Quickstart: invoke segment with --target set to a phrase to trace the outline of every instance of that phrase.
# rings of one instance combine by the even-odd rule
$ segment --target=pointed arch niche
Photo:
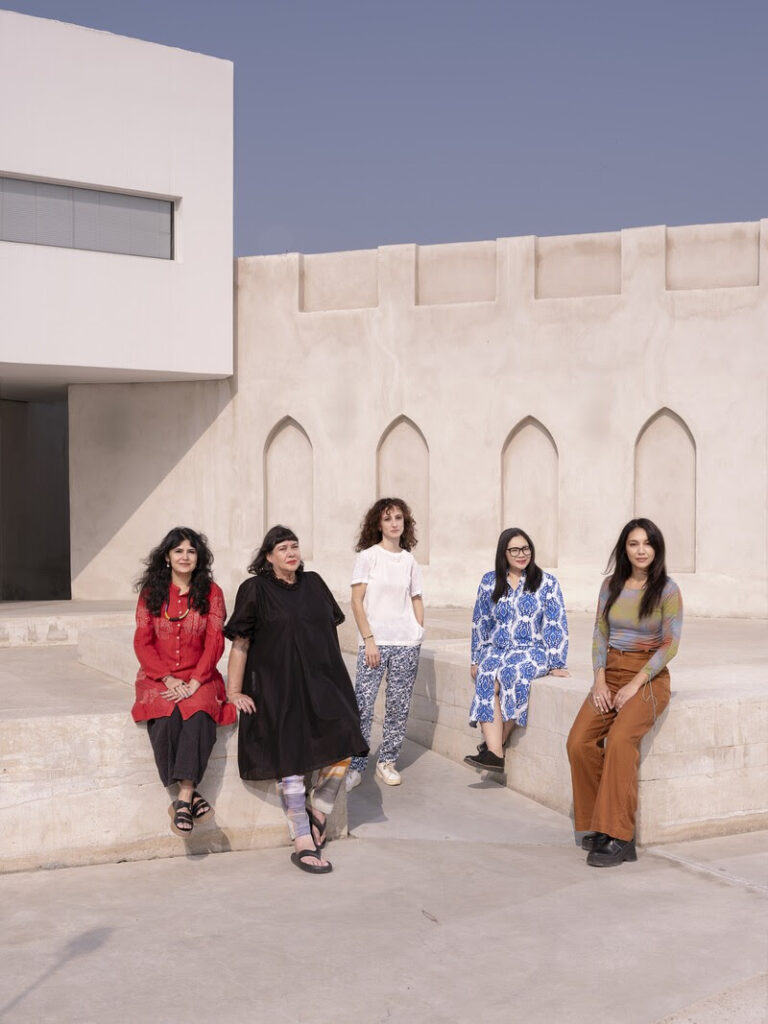
[[[264,486],[265,530],[278,523],[288,526],[295,531],[299,539],[303,558],[310,561],[313,556],[314,513],[313,448],[308,436],[299,423],[288,415],[274,427],[267,439],[264,451]]]
[[[383,433],[377,449],[377,489],[379,497],[400,496],[411,508],[415,519],[418,542],[413,554],[421,564],[428,564],[430,551],[429,522],[429,448],[422,432],[410,419],[403,415],[394,420]]]
[[[682,419],[668,408],[663,408],[649,419],[639,433],[635,447],[635,516],[650,518],[659,526],[665,538],[667,550],[667,564],[670,571],[695,572],[696,496],[696,447],[692,434]]]
[[[523,420],[511,431],[502,449],[501,464],[502,492],[502,528],[518,526],[530,534],[536,544],[536,563],[548,567],[556,567],[558,562],[559,502],[559,459],[557,447],[550,433],[538,420],[529,416]]]

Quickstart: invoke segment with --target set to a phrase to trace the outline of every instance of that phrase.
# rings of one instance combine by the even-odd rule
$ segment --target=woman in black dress
[[[241,778],[249,780],[276,779],[294,845],[293,864],[310,873],[328,873],[332,865],[322,857],[327,821],[352,756],[364,756],[369,750],[360,730],[359,715],[352,684],[343,661],[336,629],[345,617],[321,577],[313,572],[304,572],[297,536],[288,527],[272,526],[248,570],[253,575],[240,585],[233,613],[223,632],[232,642],[228,666],[227,698],[244,714],[240,716],[238,756]],[[307,802],[304,775],[318,770],[318,778]]]

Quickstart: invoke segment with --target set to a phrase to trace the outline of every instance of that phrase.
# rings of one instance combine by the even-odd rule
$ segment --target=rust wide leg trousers
[[[567,746],[572,778],[575,831],[600,831],[622,841],[634,838],[638,791],[639,742],[666,707],[670,697],[669,671],[665,668],[652,681],[645,683],[620,711],[599,712],[588,697],[584,702],[568,735]],[[613,694],[632,680],[649,659],[653,651],[621,651],[609,647],[606,668],[606,682]]]

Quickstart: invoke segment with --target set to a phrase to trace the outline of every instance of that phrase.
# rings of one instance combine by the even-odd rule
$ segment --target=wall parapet
[[[348,311],[369,312],[394,302],[421,308],[489,305],[497,303],[596,300],[649,292],[648,280],[661,301],[666,293],[717,293],[737,289],[757,289],[761,284],[761,249],[768,245],[768,232],[762,230],[763,221],[625,229],[614,232],[560,236],[532,236],[450,244],[385,246],[375,249],[316,254],[297,254],[299,311],[309,314]],[[388,268],[393,261],[398,262],[400,287],[392,291]],[[504,274],[505,259],[511,249],[518,274]]]

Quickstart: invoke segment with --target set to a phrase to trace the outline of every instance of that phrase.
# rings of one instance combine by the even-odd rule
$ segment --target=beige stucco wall
[[[670,540],[669,560],[693,614],[768,616],[766,581],[766,385],[768,286],[758,267],[768,265],[768,220],[757,223],[678,228],[650,227],[608,234],[419,247],[407,244],[354,253],[257,257],[237,261],[236,376],[223,383],[86,386],[70,388],[73,597],[123,597],[143,555],[173,523],[184,521],[206,530],[216,553],[218,576],[230,595],[275,509],[294,509],[313,563],[338,593],[346,592],[359,518],[381,486],[411,499],[426,543],[415,551],[424,560],[427,597],[432,604],[470,604],[480,573],[490,568],[498,529],[515,521],[539,538],[573,608],[592,608],[605,560],[622,524],[635,513],[656,519]]]

